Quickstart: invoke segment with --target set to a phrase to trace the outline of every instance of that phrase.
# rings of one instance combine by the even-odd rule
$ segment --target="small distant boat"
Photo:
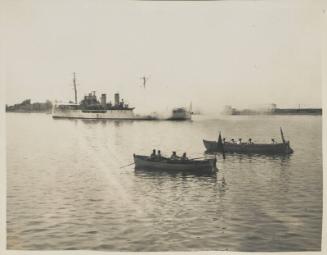
[[[270,154],[291,154],[295,151],[290,147],[290,142],[285,140],[282,129],[280,129],[282,139],[282,143],[273,143],[269,144],[257,143],[238,143],[226,142],[222,142],[221,136],[219,133],[219,138],[217,142],[213,141],[203,140],[204,145],[207,151],[208,152],[237,153]]]
[[[176,171],[189,172],[217,172],[216,162],[216,158],[199,160],[192,159],[186,160],[175,160],[167,158],[157,159],[153,159],[149,156],[135,155],[134,156],[135,169],[150,170]]]
[[[192,114],[191,110],[187,110],[186,108],[182,107],[180,108],[174,108],[171,115],[167,120],[183,121],[187,120],[191,120],[192,118]]]

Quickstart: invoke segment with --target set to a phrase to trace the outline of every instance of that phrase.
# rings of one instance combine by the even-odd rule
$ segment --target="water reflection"
[[[7,241],[8,249],[50,249],[60,250],[75,247],[79,249],[97,249],[115,251],[198,251],[202,250],[271,251],[317,250],[321,248],[322,183],[321,119],[310,120],[310,126],[307,118],[273,118],[260,121],[251,118],[185,122],[166,122],[91,120],[54,120],[46,115],[7,114],[7,121]],[[280,127],[282,121],[297,153],[290,155],[262,155],[226,154],[226,160],[217,154],[219,173],[190,173],[137,170],[119,167],[131,163],[133,153],[150,154],[154,147],[168,153],[175,149],[178,155],[186,151],[190,158],[202,156],[203,148],[201,137],[215,137],[218,128],[228,130],[230,137],[242,133],[263,138]]]
[[[148,169],[150,170],[139,169],[135,169],[135,176],[139,177],[154,178],[174,177],[184,179],[199,177],[207,177],[211,178],[216,181],[217,179],[217,172],[207,172],[209,171],[203,172],[186,171],[180,172],[176,171],[154,170]]]
[[[288,167],[291,162],[292,155],[272,155],[252,154],[241,154],[235,153],[233,154],[227,154],[224,159],[218,154],[206,154],[209,155],[217,155],[218,161],[218,163],[231,162],[236,162],[240,163],[245,162],[251,163],[266,162],[272,162],[279,163],[280,166],[284,168]]]
[[[101,119],[81,119],[82,122],[86,124],[101,124],[103,126],[110,125],[114,124],[115,127],[120,127],[122,125],[130,125],[135,121],[131,120],[119,120]]]

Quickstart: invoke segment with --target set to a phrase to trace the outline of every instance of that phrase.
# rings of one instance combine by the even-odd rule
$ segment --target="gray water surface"
[[[235,116],[210,118],[198,117],[193,122],[173,122],[56,120],[45,114],[29,114],[7,113],[7,249],[46,250],[83,249],[117,251],[198,251],[203,250],[260,251],[316,251],[321,249],[322,201],[322,120],[320,116]],[[295,152],[292,156],[262,156],[228,155],[224,161],[220,156],[218,162],[219,172],[215,175],[199,175],[172,173],[135,171],[133,166],[119,168],[132,162],[133,153],[149,155],[154,147],[169,156],[173,149],[179,154],[186,151],[190,157],[201,156],[204,151],[202,139],[216,140],[220,129],[227,138],[252,138],[254,142],[269,141],[272,137],[280,141],[279,132],[280,125]],[[226,180],[226,186],[221,183],[222,177]]]

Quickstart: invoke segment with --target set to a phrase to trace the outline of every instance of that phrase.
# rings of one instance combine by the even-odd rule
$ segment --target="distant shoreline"
[[[226,106],[224,111],[223,112],[224,115],[322,115],[322,108],[277,108],[275,104],[273,104],[271,108],[267,108],[259,110],[257,109],[247,109],[239,110],[230,106]]]
[[[18,111],[6,111],[6,113],[40,113],[47,114],[51,114],[51,111],[20,111],[16,110]]]
[[[30,99],[27,99],[22,102],[23,103],[12,105],[10,106],[6,105],[6,112],[11,112],[30,113],[51,113],[52,108],[52,104],[51,101],[47,100],[47,101],[43,103],[37,102],[33,103],[32,104]]]

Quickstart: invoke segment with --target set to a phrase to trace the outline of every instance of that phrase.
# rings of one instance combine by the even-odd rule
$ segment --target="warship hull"
[[[63,110],[54,108],[52,112],[52,117],[55,118],[77,119],[102,119],[123,120],[156,120],[157,118],[153,116],[148,115],[142,116],[144,115],[138,115],[134,114],[133,110],[82,110],[78,109],[74,110]]]

